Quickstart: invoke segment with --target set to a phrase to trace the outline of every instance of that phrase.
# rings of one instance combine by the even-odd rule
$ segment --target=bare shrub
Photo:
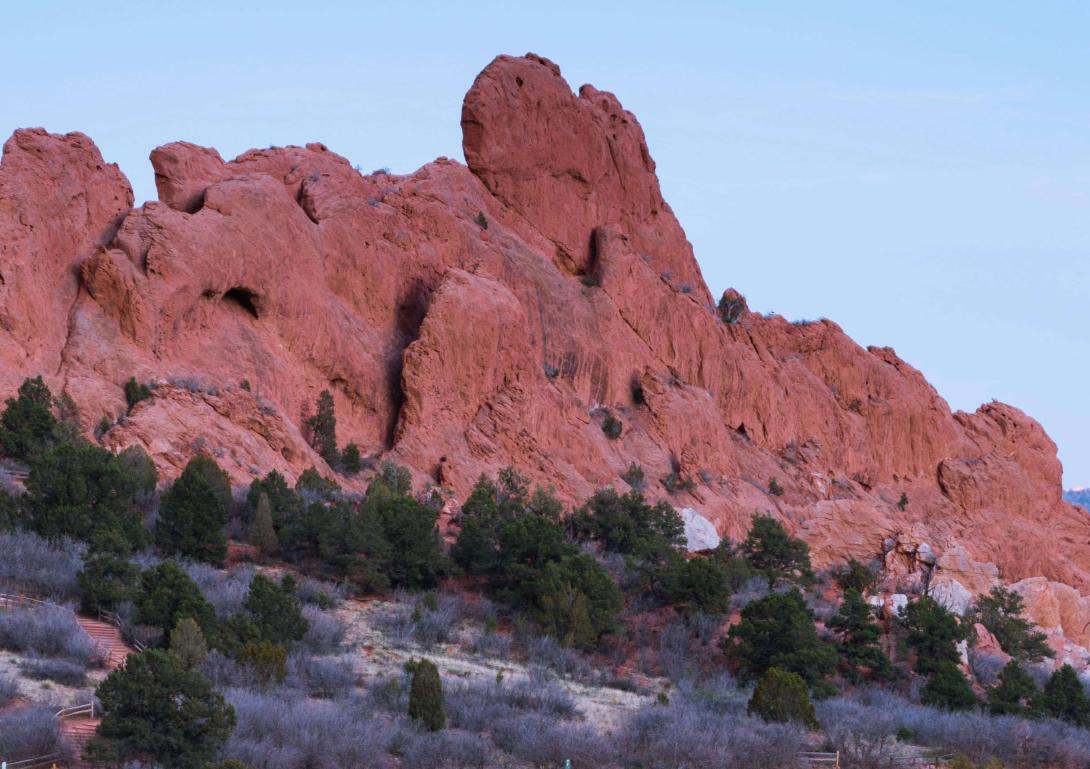
[[[242,610],[249,590],[249,586],[255,572],[252,566],[243,566],[227,571],[202,563],[183,562],[182,566],[188,575],[197,585],[206,599],[212,604],[219,619],[225,619]]]
[[[833,748],[841,753],[844,765],[850,769],[877,769],[888,765],[896,753],[896,735],[899,727],[896,718],[892,713],[876,711],[850,699],[836,698],[817,703],[816,713]]]
[[[4,556],[0,561],[0,590],[25,593],[56,600],[74,600],[79,594],[76,576],[82,567],[85,545],[68,539],[51,542],[29,531],[0,532],[0,551]]]
[[[19,696],[20,691],[17,679],[8,675],[0,674],[0,709]]]
[[[409,675],[403,672],[386,677],[381,677],[367,690],[367,697],[371,707],[395,715],[399,715],[407,712],[408,705]]]
[[[731,598],[731,609],[735,611],[740,610],[753,601],[766,597],[769,593],[767,579],[760,577],[753,577],[746,581],[741,590],[737,591]]]
[[[444,692],[445,710],[449,724],[454,727],[477,733],[487,732],[495,723],[527,713],[533,713],[557,721],[578,717],[574,700],[562,687],[540,675],[536,675],[509,683],[499,681],[470,683],[450,687]]]
[[[314,605],[308,604],[303,606],[302,611],[303,615],[309,623],[307,632],[303,639],[304,646],[311,651],[319,654],[336,652],[342,648],[346,632],[344,625],[338,618],[320,609]]]
[[[849,698],[860,706],[856,713],[862,719],[876,722],[887,717],[891,718],[896,729],[905,729],[912,733],[914,743],[947,751],[965,753],[975,764],[983,764],[996,757],[1009,767],[1048,767],[1052,769],[1073,769],[1090,765],[1090,733],[1064,723],[1048,719],[1028,720],[1011,716],[992,716],[976,712],[952,713],[914,704],[888,692],[877,689],[862,689]]]
[[[335,608],[341,605],[348,596],[348,589],[344,584],[325,581],[303,576],[298,580],[297,591],[300,600],[307,604],[314,604],[326,608]]]
[[[656,641],[658,663],[664,675],[672,681],[677,681],[691,676],[696,670],[695,660],[690,648],[691,642],[689,628],[683,620],[675,619],[668,624],[659,635]]]
[[[974,652],[971,657],[972,672],[980,684],[986,687],[994,685],[998,679],[999,673],[1006,663],[1003,657],[997,654],[989,653]]]
[[[742,715],[746,712],[749,697],[749,693],[739,688],[730,674],[720,673],[698,683],[687,681],[678,684],[678,688],[683,697],[702,708],[714,713]]]
[[[454,631],[466,617],[467,603],[461,595],[449,593],[427,593],[414,596],[398,590],[394,595],[394,600],[377,613],[375,622],[381,631],[398,644],[416,644],[428,649],[449,641]]]
[[[0,647],[42,657],[61,657],[87,666],[103,662],[103,653],[79,625],[73,613],[62,607],[42,606],[31,609],[17,609],[0,612]]]
[[[211,650],[199,667],[201,672],[216,689],[239,688],[253,688],[257,686],[258,682],[252,668],[240,664],[217,650]]]
[[[513,646],[513,640],[511,636],[505,633],[486,632],[474,635],[471,648],[474,653],[492,659],[506,660],[511,658]]]
[[[508,703],[501,700],[494,696],[495,686],[478,684],[450,687],[444,691],[444,708],[449,724],[454,727],[477,733],[485,733],[495,722],[517,715],[517,711]]]
[[[594,668],[586,657],[574,649],[562,646],[556,639],[550,636],[543,636],[523,631],[520,635],[520,641],[525,651],[528,662],[532,665],[542,666],[568,679],[579,681],[590,681],[594,679]]]
[[[402,755],[401,765],[402,769],[479,769],[494,765],[490,760],[490,746],[487,740],[477,735],[458,731],[447,730],[435,733],[415,734],[407,740],[401,751]]]
[[[223,753],[224,757],[265,769],[299,769],[303,767],[321,767],[325,769],[354,769],[365,766],[380,769],[395,766],[389,752],[399,730],[388,719],[372,717],[364,701],[357,698],[345,698],[334,701],[308,699],[291,690],[275,690],[259,693],[238,689],[227,689],[225,696],[235,709],[237,725]]]
[[[60,737],[60,725],[51,708],[42,706],[29,706],[19,708],[0,715],[0,757],[9,762],[62,752]]]
[[[287,660],[287,683],[292,686],[304,690],[311,696],[323,698],[332,698],[349,692],[359,684],[359,677],[350,655],[314,657],[299,653],[292,653]]]
[[[755,767],[759,769],[782,769],[798,766],[797,755],[803,745],[801,733],[793,726],[767,723],[744,715],[718,713],[693,702],[682,700],[666,706],[649,706],[634,714],[625,725],[621,738],[621,752],[625,762],[652,769],[669,769],[711,766],[727,769]]]
[[[614,753],[607,739],[588,726],[569,722],[559,722],[536,713],[527,713],[503,720],[492,726],[492,738],[496,746],[513,756],[536,767],[548,767],[563,766],[566,759],[570,759],[574,766],[609,766],[608,757]]]
[[[58,658],[36,658],[20,663],[19,668],[24,675],[35,680],[50,680],[67,686],[78,687],[86,685],[86,666],[68,659]]]

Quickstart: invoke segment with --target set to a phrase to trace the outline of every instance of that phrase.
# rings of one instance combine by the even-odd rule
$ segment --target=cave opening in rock
[[[240,287],[234,287],[223,294],[223,301],[234,304],[240,307],[255,319],[259,318],[258,303],[258,297],[256,293],[248,289]]]

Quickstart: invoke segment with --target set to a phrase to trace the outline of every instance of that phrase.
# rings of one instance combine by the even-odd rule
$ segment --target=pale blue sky
[[[547,7],[520,3],[190,2],[43,2],[7,6],[0,21],[0,134],[24,125],[87,132],[133,182],[139,202],[155,195],[147,153],[160,144],[180,138],[216,147],[228,158],[250,147],[321,141],[365,168],[408,172],[441,154],[460,159],[460,100],[476,73],[496,54],[537,52],[556,61],[574,88],[586,81],[615,92],[643,123],[666,196],[686,228],[713,294],[733,285],[748,296],[752,308],[796,318],[831,317],[862,344],[890,345],[922,371],[955,408],[971,410],[993,397],[1012,403],[1039,418],[1059,445],[1068,485],[1090,484],[1090,418],[1086,382],[1090,367],[1086,293],[1090,271],[1090,6],[1081,2],[845,3],[551,3]]]

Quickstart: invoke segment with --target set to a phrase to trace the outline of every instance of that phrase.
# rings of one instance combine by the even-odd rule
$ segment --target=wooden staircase
[[[126,644],[119,629],[114,625],[104,621],[77,615],[77,620],[80,625],[102,651],[105,656],[107,670],[111,671],[123,665],[128,654],[135,650]]]
[[[83,762],[83,752],[87,744],[95,735],[101,719],[96,716],[95,718],[76,718],[61,720],[61,735],[73,758],[73,763],[69,765],[74,769],[88,765]]]
[[[106,670],[110,672],[124,665],[129,654],[136,651],[126,643],[119,628],[108,622],[76,614],[77,621],[92,640],[103,652]],[[101,720],[96,712],[88,716],[61,719],[61,734],[73,757],[75,768],[89,766],[83,760],[83,751],[87,744],[96,733]]]
[[[68,766],[72,769],[81,769],[90,765],[83,761],[83,749],[96,733],[101,720],[95,707],[91,703],[64,708],[57,713],[63,742],[68,747],[73,760]],[[76,620],[92,640],[102,651],[106,670],[110,672],[124,665],[129,654],[137,651],[126,643],[119,628],[110,622],[76,614]],[[0,593],[0,609],[29,608],[41,606],[57,606],[49,602],[17,594]],[[19,762],[20,769],[47,769],[58,766],[57,757],[42,757]]]

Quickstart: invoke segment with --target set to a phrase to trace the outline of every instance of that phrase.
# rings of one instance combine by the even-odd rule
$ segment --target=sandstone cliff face
[[[362,175],[322,144],[254,151],[226,163],[215,151],[178,141],[151,153],[160,199],[133,209],[129,184],[85,136],[22,129],[6,143],[0,173],[0,390],[12,393],[24,376],[40,374],[75,400],[88,431],[104,414],[122,417],[102,440],[113,448],[142,443],[169,476],[196,450],[214,453],[239,484],[274,467],[293,476],[312,464],[329,471],[303,441],[299,426],[322,388],[334,392],[341,443],[355,441],[372,458],[391,457],[460,498],[478,475],[510,464],[574,501],[619,478],[633,461],[645,467],[652,493],[713,522],[721,535],[739,537],[754,510],[771,511],[811,542],[818,563],[883,556],[912,575],[926,543],[928,579],[961,578],[971,590],[1037,576],[1084,591],[1090,586],[1090,528],[1084,514],[1062,501],[1055,446],[1035,422],[1014,408],[993,402],[973,414],[953,413],[922,375],[887,348],[860,348],[830,321],[801,324],[750,313],[737,293],[725,321],[718,313],[680,226],[661,194],[641,127],[613,95],[585,86],[575,95],[552,62],[530,55],[497,58],[481,73],[465,97],[462,118],[467,165],[441,158],[408,176]],[[125,415],[122,383],[130,376],[162,383],[151,398]],[[625,423],[622,437],[610,441],[600,427],[607,413]],[[673,473],[695,485],[670,493],[658,480]],[[1066,598],[1056,617],[1081,617],[1081,603]],[[785,488],[782,497],[768,494],[770,477]]]

